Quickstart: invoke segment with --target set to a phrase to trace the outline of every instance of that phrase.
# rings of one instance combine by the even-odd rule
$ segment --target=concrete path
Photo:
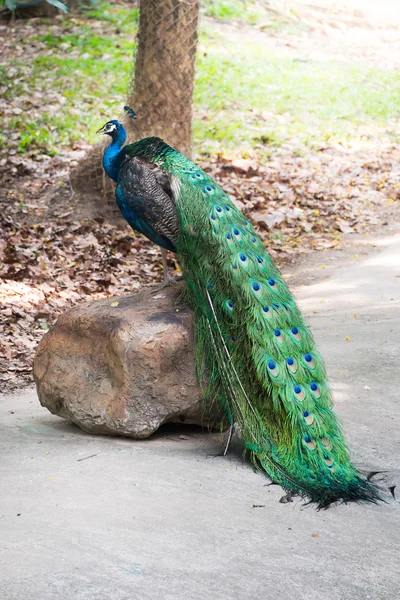
[[[89,436],[40,407],[34,392],[0,398],[0,600],[299,600],[394,600],[400,597],[400,504],[394,501],[382,506],[340,506],[321,513],[300,503],[280,504],[281,488],[264,486],[265,479],[235,457],[211,458],[219,438],[193,429],[167,429],[146,442]],[[316,254],[292,274],[293,287],[308,317],[327,363],[340,413],[356,463],[368,468],[392,470],[388,476],[395,484],[399,466],[400,312],[400,235],[381,238],[367,256],[337,253]]]

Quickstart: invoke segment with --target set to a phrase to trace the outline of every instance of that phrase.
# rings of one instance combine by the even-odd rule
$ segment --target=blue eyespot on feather
[[[306,411],[303,411],[302,415],[306,424],[311,425],[312,425],[314,421],[314,417],[309,411],[305,410]]]
[[[268,281],[268,283],[272,289],[277,289],[277,285],[276,281],[272,278],[269,278]]]
[[[210,185],[206,185],[204,188],[204,192],[205,192],[210,195],[214,193],[215,189],[215,187]]]
[[[251,285],[252,289],[256,294],[257,295],[261,295],[261,293],[262,293],[260,284],[258,282],[254,281]]]
[[[214,214],[212,212],[210,216],[210,217],[212,220],[216,220],[216,218]]]
[[[259,264],[263,264],[264,262],[264,261],[261,257],[257,256],[257,261]]]
[[[308,435],[306,435],[303,439],[303,441],[307,448],[311,449],[309,450],[314,450],[315,448],[315,441]]]
[[[295,385],[293,389],[294,394],[297,400],[302,401],[304,400],[305,396],[305,392],[301,386],[299,385]]]
[[[320,398],[321,394],[320,386],[315,382],[313,382],[310,384],[310,388],[312,395],[316,398]]]
[[[301,339],[301,334],[297,327],[292,327],[291,330],[292,337],[297,341]]]
[[[304,355],[304,361],[306,362],[306,366],[311,369],[314,369],[315,367],[315,361],[313,357],[310,353],[308,353]]]
[[[217,205],[216,208],[217,213],[222,213],[222,209],[221,207]]]
[[[231,209],[228,205],[225,205],[224,208],[228,213]]]
[[[272,360],[268,360],[267,364],[268,370],[271,376],[276,377],[278,376],[279,372],[279,368],[277,364]]]
[[[278,341],[279,343],[283,343],[284,339],[284,337],[280,329],[278,328],[277,327],[274,331],[274,335],[277,342]]]
[[[247,267],[249,263],[248,260],[248,256],[244,253],[242,252],[237,255],[239,260],[239,264],[243,267]]]
[[[232,240],[232,235],[230,233],[226,233],[226,239],[229,241],[227,242],[231,242]]]
[[[253,242],[251,243],[257,244],[258,242],[257,238],[253,236],[251,240]]]
[[[233,311],[234,307],[234,305],[232,301],[231,300],[227,300],[225,303],[226,308],[231,312]]]
[[[296,373],[297,369],[297,361],[292,357],[288,357],[286,360],[287,367],[290,372],[295,373]]]
[[[189,230],[191,234],[195,236],[196,235],[197,235],[199,230],[198,229],[197,227],[190,225]]]
[[[271,311],[269,306],[264,306],[262,310],[267,318],[271,319],[273,315],[272,316],[272,311]]]

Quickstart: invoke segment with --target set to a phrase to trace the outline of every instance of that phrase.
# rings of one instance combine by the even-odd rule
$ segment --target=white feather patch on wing
[[[178,198],[180,193],[180,182],[178,178],[176,177],[172,177],[170,182],[174,200],[175,202]]]

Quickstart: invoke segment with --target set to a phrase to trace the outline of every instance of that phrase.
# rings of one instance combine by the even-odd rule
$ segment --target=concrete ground
[[[169,427],[146,442],[90,436],[41,408],[34,391],[0,398],[0,600],[253,600],[258,598],[276,600],[394,600],[400,597],[400,506],[393,500],[379,506],[344,505],[320,512],[299,502],[280,504],[282,490],[277,486],[265,487],[266,479],[235,456],[212,458],[219,436],[200,433],[198,429]],[[356,463],[369,469],[389,469],[388,484],[398,481],[399,437],[400,234],[375,239],[375,248],[315,254],[292,272],[289,281],[307,315],[326,360],[336,398],[336,409],[340,413]]]

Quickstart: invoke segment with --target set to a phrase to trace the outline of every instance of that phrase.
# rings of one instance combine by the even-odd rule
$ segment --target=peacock
[[[169,277],[166,250],[176,252],[174,243],[179,233],[179,221],[177,213],[164,189],[170,190],[168,177],[163,176],[159,169],[154,164],[151,168],[138,157],[131,158],[127,156],[122,148],[126,140],[127,135],[124,126],[117,120],[111,120],[96,132],[111,136],[112,142],[105,149],[102,160],[103,167],[107,175],[117,183],[115,194],[117,204],[122,214],[132,228],[146,237],[161,247],[164,278],[159,290],[175,281]],[[136,113],[126,105],[125,110],[132,119],[136,119]]]
[[[199,167],[159,138],[149,137],[123,147],[126,135],[124,128],[118,121],[110,121],[101,128],[114,139],[103,155],[106,172],[117,182],[116,198],[122,213],[133,227],[164,248],[177,253],[183,275],[186,297],[193,310],[196,347],[196,368],[206,396],[216,398],[223,406],[229,421],[239,432],[245,450],[254,464],[285,489],[289,496],[298,495],[324,509],[337,502],[381,500],[379,489],[368,479],[363,478],[352,463],[337,416],[332,409],[332,397],[322,357],[291,293],[252,225],[213,179]],[[163,184],[154,172],[154,167],[166,175],[169,185]]]

